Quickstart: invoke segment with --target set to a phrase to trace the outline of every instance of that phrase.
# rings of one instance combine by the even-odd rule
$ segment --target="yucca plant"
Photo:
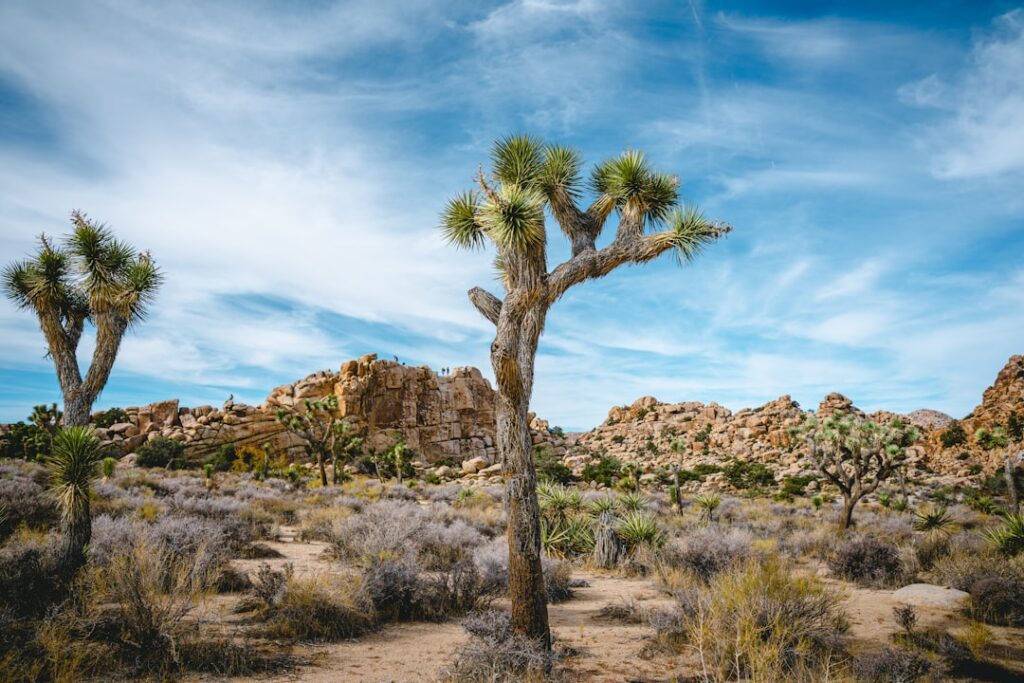
[[[630,553],[643,546],[651,548],[656,548],[662,545],[664,541],[664,535],[655,519],[651,516],[641,511],[627,512],[616,524],[615,531]]]
[[[50,474],[52,489],[60,511],[61,521],[62,543],[60,551],[60,563],[65,572],[72,572],[85,562],[85,550],[91,539],[91,525],[90,502],[91,485],[103,456],[100,441],[91,428],[78,426],[65,428],[58,432],[54,440],[53,452],[46,462]]]
[[[620,472],[626,479],[633,491],[639,492],[640,488],[640,479],[642,472],[642,467],[637,461],[629,461],[622,464],[620,468]]]
[[[634,512],[641,511],[649,505],[650,499],[641,493],[637,492],[631,492],[620,495],[618,501],[620,508],[627,512]]]
[[[588,502],[586,507],[587,513],[596,518],[599,517],[604,513],[614,514],[619,508],[619,502],[615,497],[609,496],[604,496],[594,499]]]
[[[989,529],[984,532],[984,537],[1003,554],[1010,557],[1014,557],[1024,551],[1024,515],[1017,513],[1008,513],[1002,525],[994,529]]]
[[[542,522],[542,546],[548,555],[554,557],[565,558],[590,552],[594,546],[594,531],[590,520],[579,517],[573,517],[560,523]]]
[[[503,298],[477,287],[469,291],[470,302],[496,329],[490,348],[498,399],[496,403],[497,440],[505,475],[510,557],[509,590],[512,630],[551,648],[540,552],[540,517],[536,494],[536,474],[527,421],[532,393],[537,349],[550,307],[576,285],[608,275],[620,266],[645,264],[664,254],[673,254],[680,264],[690,262],[701,250],[729,232],[729,226],[709,220],[694,206],[679,206],[677,177],[654,169],[641,152],[629,151],[595,166],[589,188],[595,197],[589,207],[581,207],[584,189],[582,159],[574,149],[548,144],[526,134],[499,139],[493,147],[489,175],[481,169],[475,178],[477,188],[454,195],[443,211],[441,225],[446,240],[460,247],[474,250],[492,245]],[[546,216],[549,211],[570,244],[571,256],[559,265],[549,268]],[[598,241],[612,213],[618,213],[614,239],[598,249]]]
[[[108,479],[113,476],[118,461],[112,457],[106,457],[102,459],[101,468],[104,480]]]
[[[714,521],[714,514],[721,503],[720,495],[714,494],[696,496],[694,500],[701,512],[701,518],[705,524],[709,524]]]
[[[83,426],[88,424],[91,408],[107,381],[124,335],[128,329],[142,321],[162,281],[162,276],[148,252],[138,253],[128,244],[116,239],[108,228],[75,211],[71,216],[73,232],[59,245],[44,235],[39,238],[39,249],[33,257],[8,265],[3,272],[3,284],[9,298],[20,307],[34,310],[42,329],[64,399],[63,426]],[[96,327],[95,344],[90,365],[83,378],[76,353],[87,321]]]
[[[538,488],[538,498],[542,514],[551,522],[557,524],[563,523],[571,516],[582,508],[582,497],[577,489],[556,484],[540,484]]]
[[[945,506],[935,506],[924,509],[913,511],[914,519],[913,525],[916,531],[928,533],[938,533],[947,534],[951,533],[954,523],[953,517],[949,514]]]
[[[902,497],[895,500],[892,504],[892,510],[899,512],[906,512],[909,508],[909,501],[906,497]]]

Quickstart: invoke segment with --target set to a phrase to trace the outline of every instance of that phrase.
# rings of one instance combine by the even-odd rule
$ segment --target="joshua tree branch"
[[[497,326],[502,307],[502,301],[492,294],[479,287],[475,287],[469,290],[468,295],[471,302],[478,311],[488,320]]]

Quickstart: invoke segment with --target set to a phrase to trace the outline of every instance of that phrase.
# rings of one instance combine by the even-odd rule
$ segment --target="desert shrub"
[[[571,469],[565,465],[563,461],[557,456],[553,452],[550,448],[544,447],[540,447],[534,450],[534,463],[538,479],[544,481],[560,484],[569,484],[574,478]]]
[[[0,550],[0,612],[6,611],[13,617],[21,618],[41,615],[62,596],[61,579],[56,557],[58,540],[54,535],[21,539],[12,537]]]
[[[848,628],[839,597],[812,577],[792,577],[788,567],[775,557],[750,562],[716,576],[706,585],[699,584],[679,593],[678,638],[699,653],[705,680],[719,681],[743,679],[758,680],[820,680],[820,672],[832,665],[832,660],[841,649],[840,638]]]
[[[50,446],[50,436],[47,431],[34,424],[28,424],[19,421],[8,426],[6,431],[0,435],[0,458],[16,458],[28,460],[36,460],[48,453]]]
[[[735,489],[742,490],[746,489],[772,486],[775,482],[775,475],[764,463],[758,463],[735,460],[723,470],[726,479]]]
[[[778,496],[778,498],[791,501],[795,497],[804,495],[806,487],[810,482],[815,481],[815,477],[811,476],[801,475],[799,476],[790,476],[784,477]]]
[[[290,641],[335,641],[356,637],[373,629],[375,622],[372,607],[360,591],[358,582],[347,578],[330,575],[303,578],[290,574],[268,571],[266,581],[261,588],[272,600],[265,612],[265,621],[260,631],[266,637]]]
[[[899,548],[895,545],[872,537],[865,537],[846,542],[838,547],[828,561],[829,568],[838,576],[864,585],[885,586],[896,584],[903,574]]]
[[[110,427],[115,424],[129,422],[128,416],[126,412],[120,408],[115,407],[98,413],[94,417],[93,422],[96,427],[105,429]]]
[[[188,463],[183,457],[185,447],[182,442],[160,437],[146,443],[136,451],[137,456],[136,465],[143,467],[163,467],[171,469],[182,469],[187,467]]]
[[[426,523],[417,538],[418,548],[418,558],[423,567],[428,570],[446,570],[458,562],[472,556],[472,550],[484,542],[484,537],[479,531],[461,519],[455,519],[448,525],[436,522]]]
[[[121,644],[133,652],[136,665],[143,670],[162,670],[180,667],[179,643],[187,637],[186,618],[200,600],[212,587],[216,579],[212,563],[205,559],[205,551],[201,549],[187,558],[166,546],[141,539],[112,559],[107,567],[93,571],[92,582],[101,602],[115,605]]]
[[[948,426],[940,435],[940,440],[944,448],[952,448],[967,443],[967,434],[958,420],[953,420]]]
[[[987,623],[1011,626],[1024,626],[1024,584],[1019,580],[1001,576],[989,576],[975,581],[969,590],[971,597],[971,612],[974,617]]]
[[[332,543],[332,549],[338,557],[366,565],[379,558],[407,555],[418,549],[417,536],[425,525],[431,521],[428,513],[416,504],[404,501],[380,501],[367,506],[361,514],[349,516],[338,525]]]
[[[474,562],[478,570],[480,579],[480,592],[482,596],[494,596],[506,594],[508,589],[508,553],[507,544],[504,539],[497,539],[476,549],[474,553]],[[545,557],[541,559],[548,603],[556,603],[564,601],[572,597],[571,583],[571,565],[563,561]]]
[[[867,654],[858,658],[854,665],[854,671],[858,679],[870,683],[912,683],[932,674],[935,670],[935,666],[928,658],[914,651],[901,648],[886,647],[881,650]]]
[[[553,656],[539,644],[512,631],[509,613],[489,610],[468,615],[461,623],[470,636],[469,641],[455,652],[452,663],[441,673],[444,680],[462,683],[517,683],[521,681],[535,681],[548,680],[547,672],[553,667]]]
[[[961,590],[970,592],[973,585],[979,580],[992,577],[1001,577],[1024,582],[1024,566],[1008,560],[989,550],[977,552],[970,549],[956,551],[936,561],[932,571],[937,582]]]
[[[381,621],[403,621],[420,618],[428,607],[424,602],[426,591],[421,576],[421,568],[414,560],[407,558],[400,559],[379,559],[372,561],[363,574],[361,591],[371,602]]]
[[[750,535],[738,530],[731,530],[725,533],[717,529],[701,529],[688,536],[685,540],[675,539],[664,547],[661,554],[662,570],[669,569],[683,570],[706,582],[716,575],[746,561],[752,554],[751,544],[753,540]]]
[[[348,515],[348,511],[341,507],[328,507],[324,508],[314,508],[306,511],[302,518],[299,534],[300,539],[305,542],[312,541],[330,542],[334,539],[335,527]]]
[[[621,469],[622,463],[616,458],[606,455],[601,455],[596,462],[588,463],[583,469],[580,477],[582,481],[601,483],[608,487],[612,486]]]
[[[218,448],[217,452],[207,460],[206,465],[210,465],[215,472],[226,472],[231,470],[233,462],[236,460],[236,450],[233,444],[224,444]]]
[[[44,485],[24,476],[8,479],[0,479],[0,499],[6,507],[7,513],[6,528],[13,529],[23,523],[34,527],[47,526],[55,522],[57,517],[56,508]]]

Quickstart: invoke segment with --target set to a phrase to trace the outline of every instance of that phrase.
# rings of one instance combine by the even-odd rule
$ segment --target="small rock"
[[[908,605],[936,607],[953,610],[961,608],[966,600],[970,597],[968,593],[956,589],[930,584],[918,583],[903,587],[893,593],[894,598]]]

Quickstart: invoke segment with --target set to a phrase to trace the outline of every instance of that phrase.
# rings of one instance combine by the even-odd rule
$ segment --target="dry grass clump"
[[[892,586],[900,582],[904,577],[904,570],[899,547],[894,544],[869,536],[848,541],[838,546],[828,561],[829,569],[838,576],[859,584],[879,587]]]
[[[936,667],[930,659],[914,651],[903,648],[888,647],[862,656],[856,660],[853,668],[857,679],[866,683],[912,683],[936,672]]]
[[[351,578],[332,575],[318,575],[310,577],[298,577],[289,573],[279,585],[271,586],[264,585],[262,589],[270,591],[265,612],[265,622],[259,632],[265,637],[288,641],[335,641],[356,637],[372,630],[375,626],[374,608],[361,592],[359,582]]]
[[[658,569],[663,582],[670,585],[672,581],[670,576],[673,571],[683,571],[706,582],[710,580],[716,575],[746,561],[754,554],[753,539],[749,532],[734,529],[726,530],[707,527],[694,532],[683,539],[673,539],[661,551],[661,562]]]
[[[452,663],[441,672],[442,680],[460,683],[517,683],[523,681],[538,681],[553,680],[550,674],[555,662],[554,656],[537,643],[512,631],[509,613],[494,610],[472,613],[463,620],[462,625],[470,636],[470,640],[456,651]]]
[[[695,651],[700,661],[702,679],[708,681],[750,680],[755,681],[803,680],[817,681],[836,667],[843,654],[841,637],[848,627],[838,594],[826,588],[816,579],[792,576],[787,565],[776,556],[745,563],[715,576],[706,584],[695,580],[689,589],[677,592],[678,606],[676,611],[652,615],[652,622],[664,646]]]

